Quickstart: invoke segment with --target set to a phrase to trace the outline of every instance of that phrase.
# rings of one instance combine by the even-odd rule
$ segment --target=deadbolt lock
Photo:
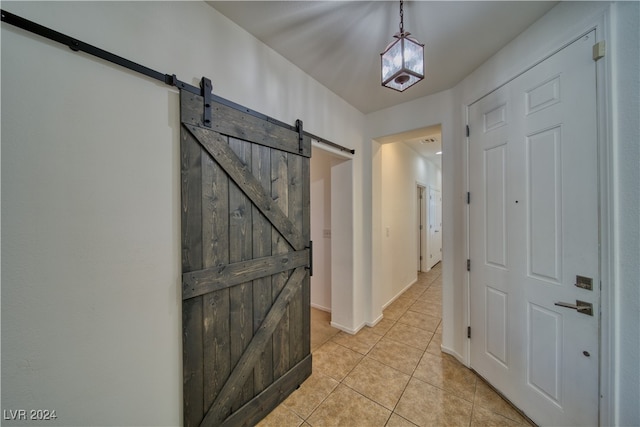
[[[577,275],[576,277],[576,281],[575,286],[584,289],[589,290],[593,290],[593,279],[588,277]]]

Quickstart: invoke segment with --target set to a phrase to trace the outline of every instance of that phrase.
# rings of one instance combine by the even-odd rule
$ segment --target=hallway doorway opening
[[[428,272],[441,258],[441,190],[442,186],[441,157],[442,152],[441,137],[441,124],[376,139],[379,147],[373,156],[373,190],[372,194],[373,218],[373,244],[374,258],[379,259],[372,268],[377,280],[375,300],[379,302],[383,310],[418,280],[418,272]]]

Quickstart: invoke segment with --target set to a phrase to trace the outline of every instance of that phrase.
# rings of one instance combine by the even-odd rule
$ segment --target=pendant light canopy
[[[410,33],[404,31],[403,22],[403,0],[400,0],[400,32],[392,36],[397,39],[390,44],[381,55],[381,74],[382,85],[401,92],[410,87],[424,78],[424,45],[418,42],[415,38],[409,37]]]

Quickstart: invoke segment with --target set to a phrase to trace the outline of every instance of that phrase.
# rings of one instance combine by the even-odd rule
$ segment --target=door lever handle
[[[592,303],[589,303],[584,301],[576,300],[576,304],[574,304],[563,302],[555,302],[554,305],[563,307],[573,309],[581,313],[586,315],[593,316],[593,307]]]

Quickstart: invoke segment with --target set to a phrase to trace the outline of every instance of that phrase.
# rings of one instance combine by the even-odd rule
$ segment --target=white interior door
[[[469,110],[470,136],[469,140],[470,224],[471,366],[539,425],[598,425],[599,377],[599,271],[598,176],[595,63],[591,57],[596,35],[592,32],[471,106]],[[579,300],[592,305],[592,313],[567,306],[583,305]],[[581,288],[589,281],[593,284],[591,290]]]
[[[441,260],[442,256],[442,217],[441,213],[442,209],[441,191],[429,186],[429,210],[428,214],[429,232],[429,268],[431,268]]]

